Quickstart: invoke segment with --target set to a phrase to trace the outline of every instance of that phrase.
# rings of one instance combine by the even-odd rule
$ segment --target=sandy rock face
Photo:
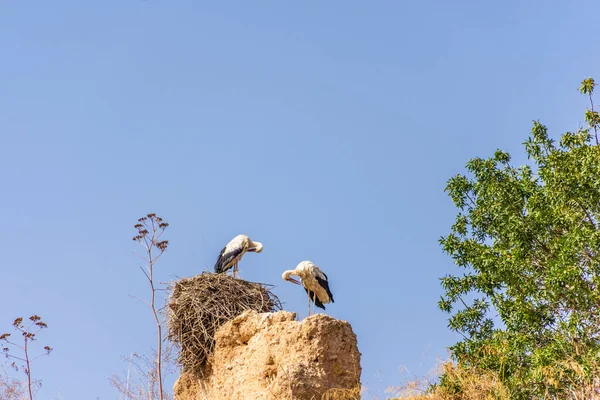
[[[289,399],[300,400],[319,399],[329,389],[353,389],[359,384],[361,369],[356,337],[349,323],[321,314],[311,316],[302,321],[295,321],[295,313],[283,311],[259,314],[250,310],[222,326],[215,336],[216,346],[210,362],[205,368],[203,380],[184,373],[175,384],[175,400],[229,399],[234,400],[272,400]]]

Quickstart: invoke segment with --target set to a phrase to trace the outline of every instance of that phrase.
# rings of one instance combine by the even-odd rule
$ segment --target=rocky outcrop
[[[356,389],[359,385],[361,369],[356,337],[349,323],[321,314],[313,315],[301,321],[295,321],[295,313],[283,311],[260,314],[250,310],[223,325],[215,334],[215,350],[205,368],[203,379],[184,372],[175,385],[175,400],[205,400],[209,399],[254,400],[298,400],[321,399],[324,393],[338,389]]]

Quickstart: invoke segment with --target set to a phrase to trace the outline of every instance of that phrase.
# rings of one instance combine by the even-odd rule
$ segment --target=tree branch
[[[587,223],[588,222],[592,225],[595,230],[597,230],[597,227],[592,217],[586,208],[575,198],[573,200],[575,201],[586,215],[588,219]]]
[[[149,281],[151,280],[150,276],[148,274],[143,268],[144,267],[139,266],[140,269],[144,274]]]

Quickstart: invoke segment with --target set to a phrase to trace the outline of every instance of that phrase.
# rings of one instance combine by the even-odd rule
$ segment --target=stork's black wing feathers
[[[327,293],[332,303],[334,302],[334,299],[329,287],[327,277],[324,272],[323,274],[325,277],[325,279],[320,278],[319,276],[315,276],[316,279],[319,284],[319,285],[323,287]]]
[[[242,253],[243,249],[239,248],[229,252],[225,254],[226,248],[225,246],[221,251],[218,258],[214,268],[215,273],[222,273],[226,271],[232,267],[232,265],[226,266],[234,259]]]
[[[323,303],[319,300],[318,296],[316,296],[314,292],[306,288],[305,289],[305,290],[309,296],[316,306],[320,308],[325,310],[325,307]]]

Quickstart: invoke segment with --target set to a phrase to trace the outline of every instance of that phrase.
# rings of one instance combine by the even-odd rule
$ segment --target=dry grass
[[[201,274],[190,278],[182,279],[171,284],[171,294],[169,299],[168,338],[180,348],[178,360],[184,371],[188,371],[200,376],[209,355],[214,351],[214,335],[219,327],[247,310],[253,310],[260,313],[281,310],[281,304],[279,300],[269,289],[267,285],[237,279],[225,274],[214,274],[207,271]]]
[[[588,365],[584,366],[573,359],[558,362],[554,365],[546,368],[540,372],[546,382],[547,386],[556,389],[561,387],[566,388],[565,398],[569,400],[600,400],[600,366],[597,362],[591,361]]]
[[[428,377],[422,379],[418,378],[412,379],[397,387],[390,388],[396,397],[391,400],[402,400],[406,399],[415,400],[509,400],[510,398],[508,391],[503,385],[497,377],[492,374],[459,368],[454,364],[450,362],[443,362],[434,375],[439,375],[444,372],[448,380],[454,382],[462,389],[459,395],[450,390],[441,386],[437,386],[428,392],[426,391],[435,380]]]
[[[350,389],[329,389],[322,395],[321,400],[361,400],[361,387],[357,386],[356,388]]]
[[[569,390],[568,398],[571,400],[600,400],[600,377],[594,377],[588,381],[578,387]]]
[[[435,373],[436,377],[445,372],[447,379],[462,389],[458,394],[447,388],[439,386],[430,387],[436,378],[414,378],[397,387],[389,388],[389,392],[393,393],[396,397],[392,400],[510,400],[510,393],[497,376],[491,373],[461,368],[450,362],[443,362]],[[586,372],[581,364],[572,360],[558,363],[539,372],[543,377],[544,384],[550,387],[558,388],[561,384],[565,392],[559,397],[549,394],[541,398],[555,400],[559,398],[566,400],[600,400],[600,365],[586,366],[592,370]],[[564,376],[564,372],[569,372],[569,376],[575,376],[575,379]]]
[[[319,398],[313,396],[310,400],[361,400],[361,388],[358,387],[353,389],[330,389]],[[198,400],[213,400],[219,398],[207,386],[204,382],[199,381],[198,386],[199,387],[197,396]],[[300,400],[291,393],[281,400]]]

